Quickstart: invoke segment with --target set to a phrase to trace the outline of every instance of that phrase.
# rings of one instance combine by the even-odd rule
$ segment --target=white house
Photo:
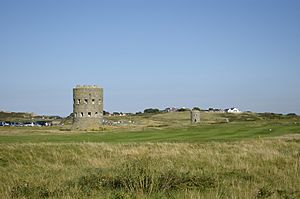
[[[236,108],[231,108],[229,109],[225,109],[225,112],[230,113],[241,113],[241,111]]]

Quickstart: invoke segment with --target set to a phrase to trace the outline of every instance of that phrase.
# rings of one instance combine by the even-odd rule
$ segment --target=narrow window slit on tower
[[[83,112],[81,112],[80,116],[83,117]]]
[[[95,112],[95,116],[98,116],[98,112]]]
[[[96,103],[95,102],[95,99],[92,99],[92,104]]]
[[[98,103],[101,104],[101,100],[100,98]]]
[[[88,112],[88,117],[91,117],[91,112]]]
[[[80,104],[80,99],[78,99],[77,102],[77,104]]]
[[[88,103],[88,99],[84,99],[84,103],[87,104]]]

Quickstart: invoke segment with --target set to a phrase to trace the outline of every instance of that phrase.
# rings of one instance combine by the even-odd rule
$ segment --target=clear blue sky
[[[118,0],[94,0],[81,1],[71,0],[32,1],[0,0],[0,7],[0,110],[11,111],[22,111],[65,116],[72,112],[72,88],[78,84],[95,84],[104,87],[104,102],[105,110],[111,111],[136,112],[150,107],[163,108],[172,106],[183,107],[220,108],[237,107],[244,111],[248,110],[260,112],[300,113],[300,1],[296,0],[218,0],[150,0]]]

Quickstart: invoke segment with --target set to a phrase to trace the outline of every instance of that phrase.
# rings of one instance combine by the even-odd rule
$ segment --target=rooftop
[[[76,85],[75,89],[76,88],[102,88],[96,85]]]

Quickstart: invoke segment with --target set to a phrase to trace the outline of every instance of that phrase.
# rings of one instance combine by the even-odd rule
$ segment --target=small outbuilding
[[[198,110],[191,110],[191,123],[200,123],[200,111]]]
[[[230,109],[225,109],[225,112],[228,113],[241,113],[241,111],[239,109],[235,108],[228,108]]]

